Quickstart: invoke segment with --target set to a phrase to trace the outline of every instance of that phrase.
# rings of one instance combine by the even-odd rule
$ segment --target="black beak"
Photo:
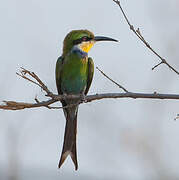
[[[97,41],[113,41],[117,42],[119,41],[108,37],[100,36],[95,36],[94,40]]]

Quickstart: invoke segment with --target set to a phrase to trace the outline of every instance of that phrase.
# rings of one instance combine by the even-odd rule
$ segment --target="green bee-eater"
[[[93,46],[95,42],[100,41],[118,41],[109,37],[96,36],[91,32],[87,30],[73,30],[65,37],[63,45],[63,54],[58,59],[56,65],[56,83],[59,96],[60,95],[64,94],[68,95],[72,94],[77,95],[81,94],[82,96],[87,94],[91,84],[93,77],[94,70],[94,66],[92,58],[88,57],[88,52]],[[77,119],[78,105],[72,106],[69,106],[71,104],[77,104],[78,100],[70,99],[72,100],[62,100],[61,102],[63,107],[68,106],[67,108],[63,108],[64,114],[66,119],[66,123],[64,139],[63,147],[61,156],[58,167],[60,168],[63,163],[69,154],[75,166],[75,170],[77,170],[78,166],[77,158],[76,141],[77,123]]]

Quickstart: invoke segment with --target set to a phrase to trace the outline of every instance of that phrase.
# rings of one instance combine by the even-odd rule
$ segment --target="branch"
[[[34,72],[30,72],[30,71],[22,67],[21,66],[21,70],[20,73],[16,73],[16,74],[24,79],[29,81],[33,83],[38,86],[47,93],[46,96],[53,97],[53,94],[47,87],[40,79]],[[36,80],[37,81],[32,80],[25,75],[28,75],[32,77],[32,78]]]
[[[0,105],[0,109],[9,110],[19,110],[29,108],[45,107],[50,108],[49,105],[54,103],[58,100],[52,99],[49,100],[36,103],[26,103],[22,102],[8,101],[3,101],[4,105]]]
[[[79,101],[79,103],[70,105],[65,107],[49,107],[49,105],[50,105],[65,98],[76,99],[80,98],[82,96],[78,95],[72,95],[74,96],[69,95],[65,97],[60,95],[57,95],[53,94],[54,96],[52,99],[45,101],[34,103],[29,103],[10,101],[2,101],[6,104],[2,105],[0,105],[0,109],[9,110],[19,110],[29,108],[45,107],[50,109],[54,109],[67,108],[78,104],[87,103],[97,100],[106,99],[113,99],[118,98],[116,99],[123,98],[142,99],[172,99],[179,100],[179,95],[177,94],[159,94],[155,92],[153,93],[139,93],[127,92],[125,93],[111,93],[99,94],[89,95],[85,97],[85,102],[83,101]]]
[[[101,74],[102,72],[102,76],[103,75],[109,80],[120,88],[124,90],[124,92],[130,92],[118,83],[113,80],[108,76],[101,70],[97,67],[96,68]]]
[[[31,72],[23,68],[21,68],[20,75],[18,72],[17,74],[24,79],[38,86],[44,90],[47,94],[45,95],[51,98],[45,101],[39,101],[36,96],[35,99],[35,103],[30,103],[11,101],[3,101],[4,104],[0,105],[0,109],[9,110],[20,110],[28,108],[32,108],[45,107],[49,109],[56,109],[72,107],[72,106],[77,105],[84,103],[88,103],[96,100],[116,98],[131,98],[135,99],[139,98],[152,99],[172,99],[179,100],[179,95],[177,94],[159,94],[155,92],[146,94],[147,93],[139,93],[129,92],[123,87],[113,80],[102,71],[98,68],[97,69],[106,77],[120,88],[121,88],[126,92],[124,93],[111,93],[99,94],[89,95],[85,97],[82,96],[84,95],[57,95],[52,93],[47,87],[34,72]],[[51,107],[50,105],[62,100],[66,100],[67,99],[76,99],[78,103],[74,104],[71,104],[64,107]],[[29,77],[26,76],[31,76]]]
[[[179,75],[179,72],[173,67],[162,57],[155,51],[145,39],[138,28],[135,30],[134,26],[131,24],[123,9],[119,0],[113,0],[113,2],[115,2],[119,7],[126,21],[130,28],[131,31],[132,29],[132,33],[133,31],[135,35],[145,44],[147,48],[151,50],[161,61],[161,62],[154,66],[152,69],[153,70],[158,67],[158,66],[162,64],[166,64],[169,68],[177,74]]]

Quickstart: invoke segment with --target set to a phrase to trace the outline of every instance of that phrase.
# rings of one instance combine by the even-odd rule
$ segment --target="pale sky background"
[[[120,179],[127,180],[149,180],[168,179],[172,180],[179,179],[179,122],[173,120],[179,111],[178,101],[170,100],[111,99],[91,102],[80,106],[78,118],[78,134],[77,134],[79,170],[76,172],[69,157],[60,170],[57,167],[62,148],[65,120],[62,110],[49,110],[45,108],[30,109],[18,111],[0,111],[0,180],[26,180],[31,179],[35,180],[78,179],[116,180]],[[60,0],[1,0],[0,5],[0,63],[0,100],[12,100],[28,102],[32,102],[36,95],[42,100],[46,100],[39,88],[15,75],[21,66],[37,73],[46,84],[50,90],[56,93],[55,76],[55,67],[56,59],[62,54],[62,43],[66,34],[73,29],[89,29],[97,35],[103,35],[118,39],[121,43],[103,42],[96,44],[89,54],[94,60],[95,65],[130,91],[137,92],[151,93],[155,91],[162,93],[179,93],[178,76],[163,64],[155,70],[150,69],[161,61],[149,51],[135,36],[129,29],[117,5],[111,0],[78,0],[74,1]],[[139,0],[127,1],[121,0],[122,5],[133,25],[139,27],[146,40],[150,42],[151,46],[172,65],[179,70],[179,54],[178,49],[179,25],[178,21],[179,15],[179,0]],[[89,94],[115,92],[123,92],[119,89],[96,70]]]

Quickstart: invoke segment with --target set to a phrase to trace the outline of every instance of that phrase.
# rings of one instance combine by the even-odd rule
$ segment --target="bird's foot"
[[[83,92],[80,96],[81,96],[81,99],[80,99],[82,103],[87,103],[86,96]]]

